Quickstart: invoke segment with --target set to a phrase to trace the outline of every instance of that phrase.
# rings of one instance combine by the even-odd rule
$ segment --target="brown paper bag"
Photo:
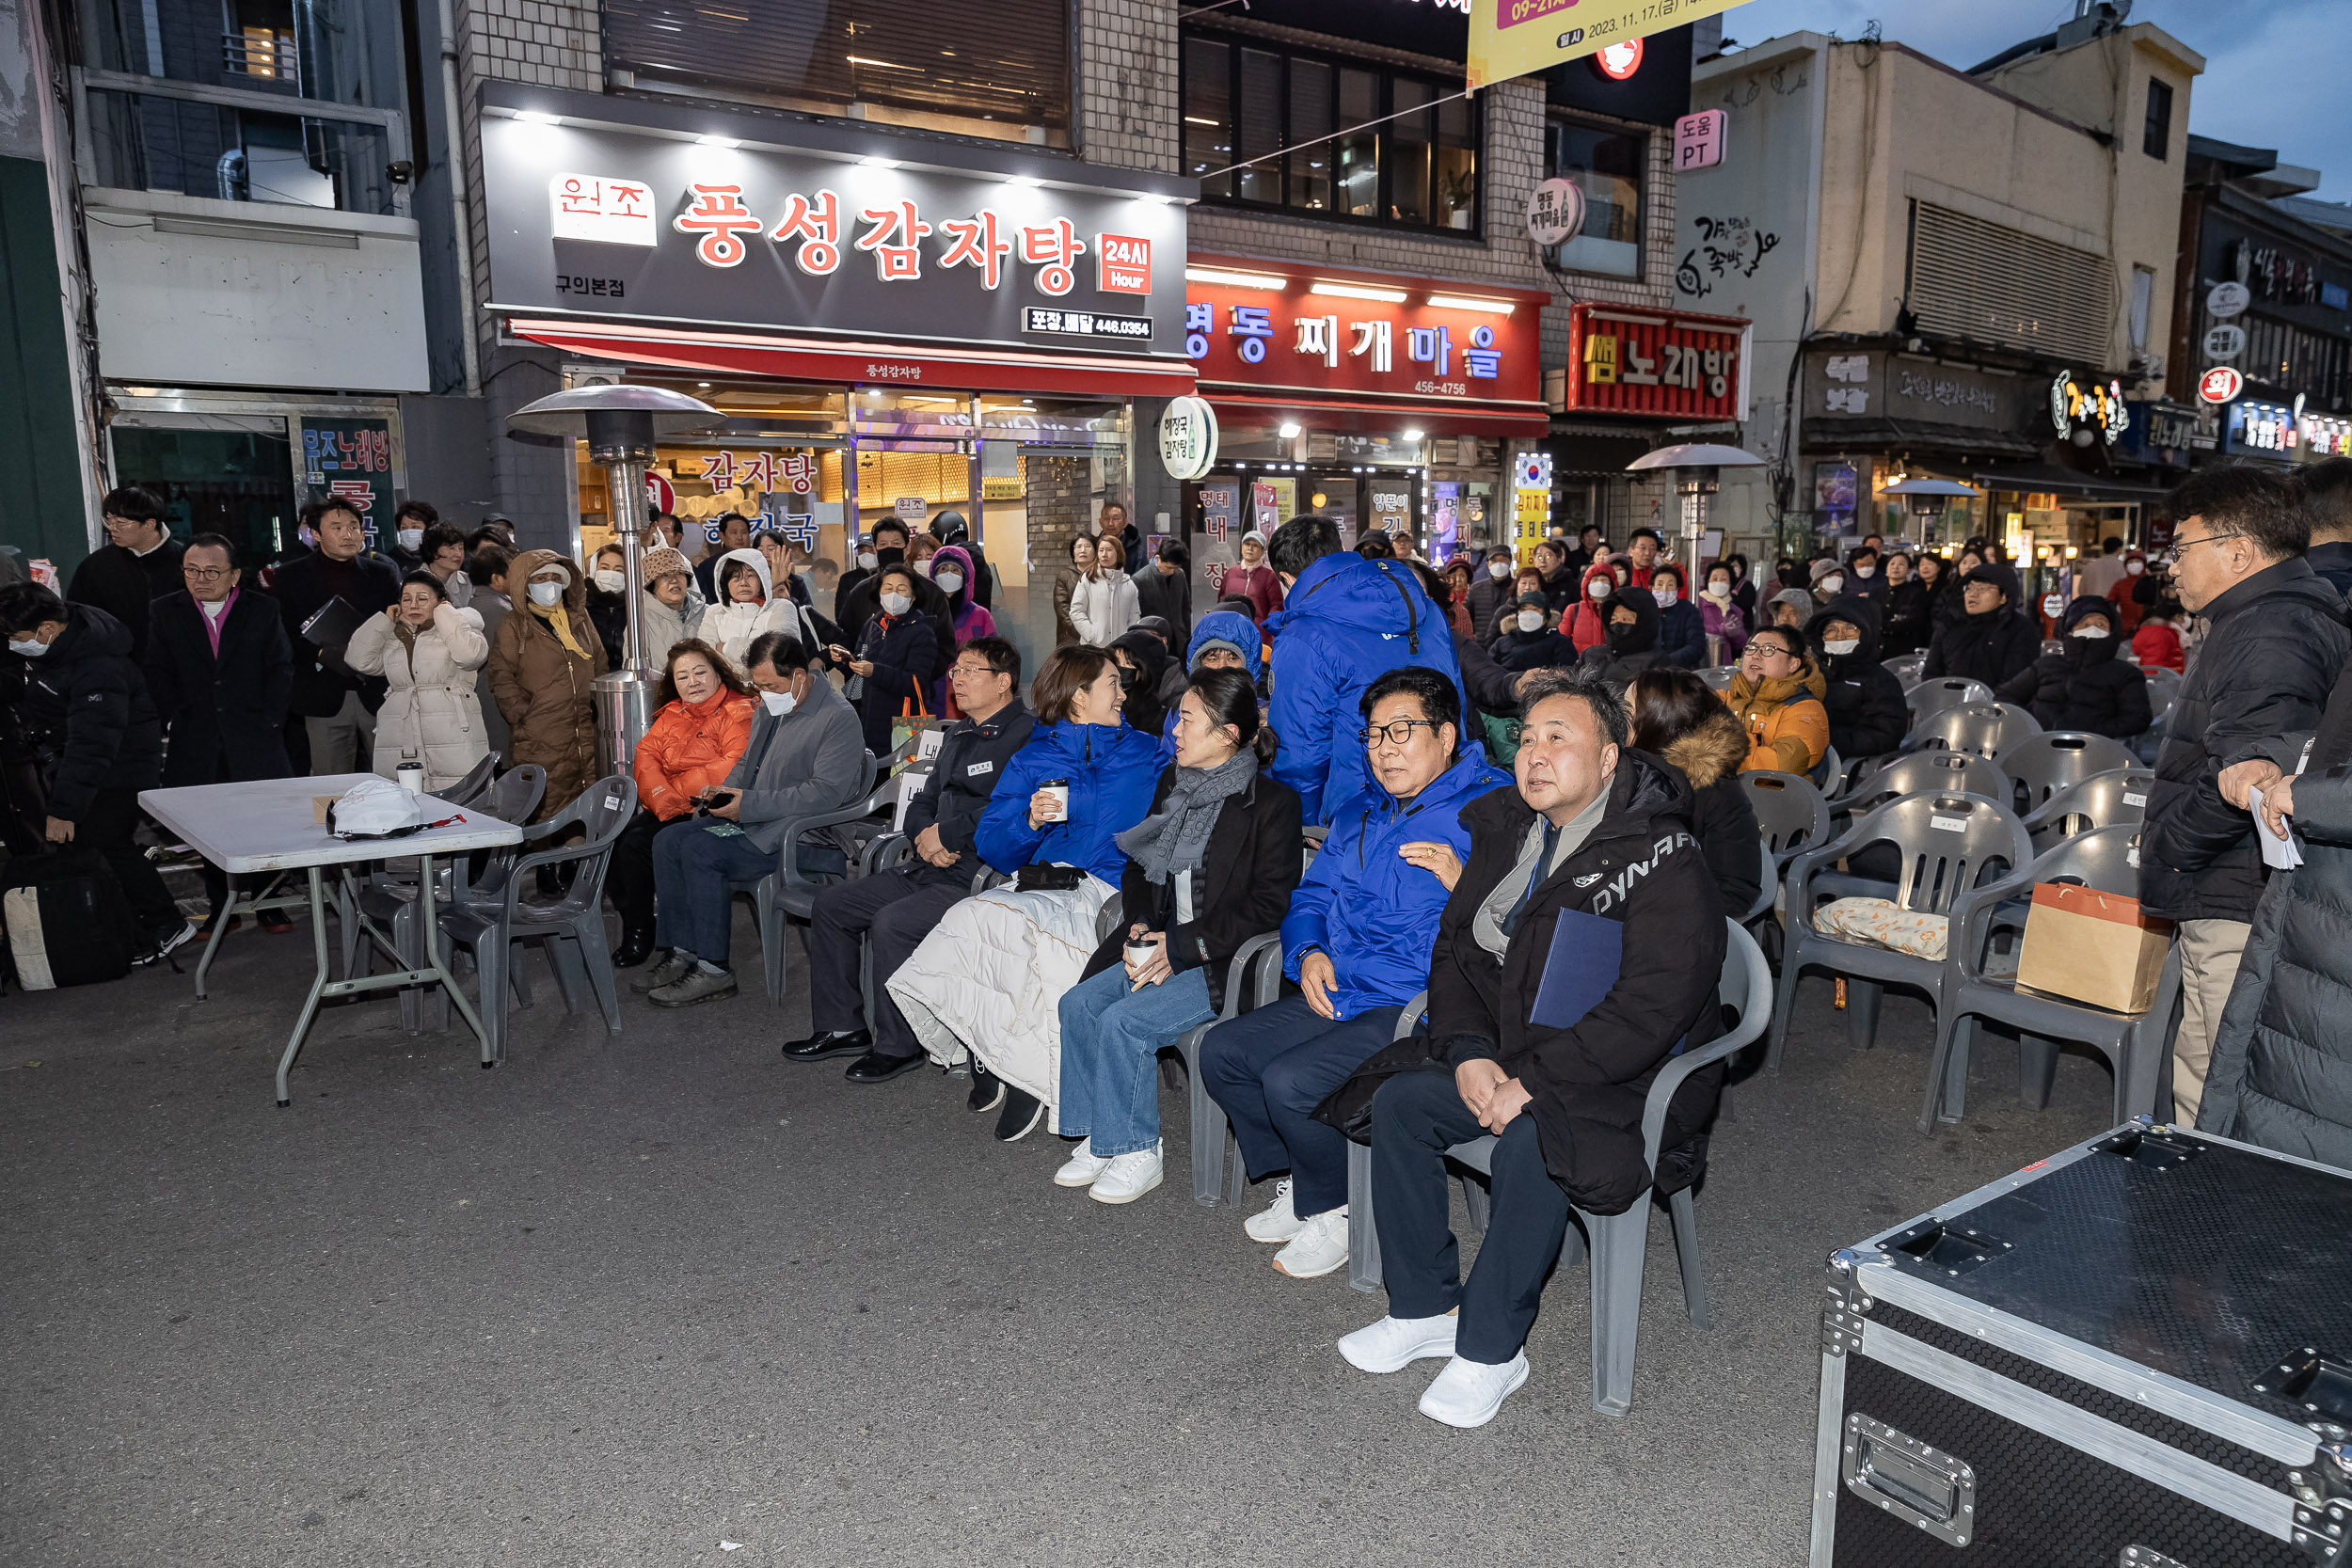
[[[2137,899],[2073,884],[2037,883],[2033,888],[2016,979],[2019,988],[2130,1016],[2146,1012],[2153,1000],[2171,937],[2170,922],[2144,917]]]

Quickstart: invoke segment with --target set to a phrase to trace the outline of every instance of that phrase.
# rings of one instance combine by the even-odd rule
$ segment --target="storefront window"
[[[602,44],[608,65],[628,72],[636,87],[750,102],[961,134],[1067,147],[1070,118],[1070,8],[1065,0],[993,0],[985,6],[927,8],[916,22],[890,0],[835,0],[815,7],[799,0],[739,0],[724,7],[683,8],[664,0],[604,0]]]
[[[1638,277],[1641,270],[1642,190],[1647,156],[1646,137],[1639,133],[1597,127],[1556,119],[1548,125],[1545,176],[1573,180],[1585,196],[1585,219],[1581,230],[1554,249],[1556,264],[1576,270]]]
[[[1482,127],[1478,106],[1449,81],[1261,45],[1194,35],[1184,45],[1184,172],[1201,180],[1203,198],[1412,228],[1474,232],[1478,226]]]

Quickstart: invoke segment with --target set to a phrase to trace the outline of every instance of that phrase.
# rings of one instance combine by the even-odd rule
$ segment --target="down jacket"
[[[1922,669],[1922,678],[1962,677],[1979,680],[1996,689],[2023,672],[2039,657],[2041,642],[2038,626],[2015,611],[2013,597],[1993,610],[1964,614],[1936,631]]]
[[[8,654],[24,673],[25,715],[44,728],[63,731],[63,745],[46,808],[47,815],[72,823],[83,820],[100,789],[138,790],[156,786],[162,767],[162,734],[156,711],[131,656],[131,631],[102,609],[70,602],[64,606],[65,626],[40,658],[29,660]]]
[[[1779,770],[1809,776],[1824,758],[1830,742],[1827,709],[1820,699],[1824,688],[1822,676],[1815,670],[1753,684],[1743,669],[1720,694],[1727,709],[1745,725],[1752,745],[1741,770]]]
[[[717,649],[740,673],[750,645],[760,634],[778,632],[803,633],[792,601],[774,593],[768,562],[758,550],[746,548],[726,552],[713,569],[714,581],[730,562],[744,562],[755,572],[760,585],[761,600],[757,605],[724,600],[715,601],[703,611],[695,635]],[[812,657],[818,650],[808,649],[803,651]]]
[[[1597,1216],[1625,1212],[1651,1187],[1641,1129],[1647,1089],[1678,1041],[1702,1046],[1722,1032],[1714,988],[1727,942],[1723,908],[1691,828],[1692,794],[1680,774],[1648,753],[1622,751],[1602,818],[1588,838],[1542,879],[1499,963],[1472,932],[1477,911],[1522,854],[1535,815],[1514,788],[1487,792],[1460,814],[1471,842],[1470,859],[1443,911],[1430,965],[1428,1032],[1384,1047],[1316,1109],[1316,1117],[1360,1142],[1369,1138],[1372,1099],[1382,1080],[1403,1070],[1452,1070],[1470,1059],[1493,1060],[1526,1087],[1547,1168],[1576,1207]],[[1621,968],[1609,993],[1576,1023],[1564,1028],[1537,1025],[1528,1018],[1561,915],[1572,910],[1623,925]],[[1692,1075],[1675,1097],[1661,1141],[1661,1168],[1696,1162],[1668,1158],[1700,1135],[1711,1116],[1724,1068],[1717,1063]]]
[[[1750,796],[1739,777],[1750,747],[1740,721],[1724,708],[1708,715],[1699,726],[1665,744],[1660,753],[1664,761],[1681,772],[1693,793],[1692,825],[1726,914],[1737,920],[1756,903],[1761,885],[1760,828]]]
[[[2139,667],[2118,657],[2121,638],[2113,634],[2114,608],[2106,598],[2082,595],[2069,604],[2064,619],[2064,651],[2042,656],[2026,671],[1997,689],[2000,700],[2027,708],[2045,730],[2085,732],[2121,738],[2141,735],[2153,721],[2146,676]],[[2074,636],[2073,628],[2093,614],[2109,621],[2111,635],[2101,639]]]
[[[1114,568],[1081,576],[1073,585],[1070,601],[1070,617],[1081,641],[1106,649],[1114,640],[1131,627],[1141,613],[1136,589],[1124,569]]]
[[[633,767],[641,804],[664,822],[689,815],[696,795],[722,784],[746,749],[758,700],[722,688],[698,705],[675,699],[660,707],[636,749]]]
[[[1607,642],[1607,599],[1615,595],[1618,590],[1613,568],[1605,562],[1588,567],[1580,580],[1578,595],[1573,606],[1564,611],[1567,630],[1580,653]],[[1590,594],[1590,585],[1597,579],[1605,582],[1609,592],[1597,600]]]
[[[1265,623],[1275,643],[1270,721],[1280,743],[1272,774],[1298,793],[1309,824],[1328,823],[1339,807],[1370,785],[1362,749],[1355,740],[1361,695],[1376,678],[1393,669],[1409,665],[1437,669],[1461,689],[1453,636],[1443,610],[1430,599],[1410,565],[1391,560],[1369,560],[1344,550],[1314,560],[1295,578],[1283,610]]]
[[[1880,623],[1877,604],[1849,594],[1833,600],[1808,622],[1804,629],[1823,670],[1823,701],[1827,715],[1830,743],[1846,758],[1871,757],[1898,751],[1912,722],[1901,682],[1880,661]],[[1831,621],[1845,621],[1860,632],[1859,646],[1851,654],[1832,656],[1822,647],[1823,630]]]
[[[1147,815],[1163,764],[1156,737],[1137,732],[1128,725],[1087,725],[1066,720],[1036,723],[1029,741],[1009,760],[974,833],[974,844],[982,859],[998,871],[1010,874],[1026,864],[1053,863],[1081,866],[1115,888],[1126,860],[1112,839]],[[1028,819],[1030,798],[1048,780],[1066,780],[1070,789],[1068,819],[1034,829]]]
[[[585,610],[585,584],[576,565],[555,551],[541,549],[523,552],[511,562],[506,577],[519,597],[492,638],[486,668],[495,700],[511,731],[509,765],[535,764],[546,770],[546,792],[533,821],[548,819],[569,804],[596,777],[597,753],[592,683],[605,669],[601,644]],[[567,649],[537,609],[528,603],[528,584],[534,573],[558,565],[567,573],[564,599],[550,613],[564,616],[580,655]]]
[[[344,657],[355,673],[385,677],[389,689],[376,718],[373,770],[393,779],[406,751],[423,765],[425,790],[434,793],[457,783],[490,752],[477,692],[477,674],[489,656],[478,612],[443,603],[436,608],[432,622],[405,638],[389,612],[370,617],[352,634]]]
[[[1295,894],[1279,929],[1286,975],[1295,983],[1305,955],[1319,949],[1332,960],[1336,981],[1329,997],[1343,1022],[1378,1007],[1401,1006],[1428,984],[1429,954],[1449,895],[1436,875],[1401,858],[1400,847],[1412,842],[1441,842],[1467,860],[1470,837],[1459,819],[1462,808],[1480,795],[1511,784],[1511,776],[1487,765],[1483,746],[1473,740],[1463,743],[1453,765],[1410,802],[1401,802],[1376,784],[1349,801],[1337,815],[1326,842]]]

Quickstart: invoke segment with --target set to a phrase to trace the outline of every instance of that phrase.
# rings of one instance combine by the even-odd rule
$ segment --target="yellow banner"
[[[1740,0],[1473,0],[1468,48],[1468,85],[1474,89],[1613,48],[1628,56],[1641,39],[1728,9]],[[1630,76],[1639,63],[1626,62],[1612,72]]]

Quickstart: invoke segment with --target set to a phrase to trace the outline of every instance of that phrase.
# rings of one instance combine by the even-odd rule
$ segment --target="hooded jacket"
[[[129,629],[101,609],[70,602],[64,606],[65,626],[43,656],[33,659],[8,655],[23,670],[26,715],[45,728],[62,732],[64,739],[45,814],[76,824],[87,816],[100,789],[140,790],[158,784],[162,761],[161,728],[153,704],[131,657],[132,639]]]
[[[1435,874],[1403,860],[1397,850],[1410,842],[1442,842],[1467,861],[1470,837],[1458,819],[1462,807],[1483,794],[1511,784],[1511,775],[1487,765],[1483,746],[1468,739],[1451,766],[1409,802],[1401,802],[1375,784],[1342,808],[1279,926],[1286,976],[1295,983],[1305,955],[1318,949],[1331,958],[1337,980],[1329,995],[1339,1020],[1349,1020],[1376,1007],[1402,1006],[1428,985],[1430,950],[1449,895]]]
[[[1994,610],[1979,613],[1966,613],[1936,632],[1921,672],[1923,680],[1949,676],[1975,679],[1997,689],[2022,673],[2040,656],[2041,639],[2038,626],[2017,611],[2013,594]]]
[[[1578,662],[1579,653],[1571,639],[1555,630],[1544,629],[1529,632],[1514,627],[1485,644],[1493,662],[1513,674],[1546,667],[1570,668]]]
[[[2169,621],[2161,622],[2144,620],[2131,639],[2135,657],[2143,671],[2157,668],[2169,668],[2177,673],[2185,673],[2185,646],[2179,632]]]
[[[1702,1046],[1722,1032],[1714,988],[1727,943],[1723,908],[1691,828],[1692,792],[1680,774],[1653,756],[1629,749],[1621,752],[1603,816],[1587,840],[1541,879],[1499,962],[1473,935],[1476,913],[1522,854],[1535,815],[1515,788],[1488,791],[1461,811],[1471,844],[1468,864],[1442,913],[1429,966],[1428,1032],[1384,1047],[1317,1109],[1316,1117],[1367,1142],[1373,1095],[1385,1078],[1406,1070],[1452,1070],[1470,1059],[1490,1059],[1526,1086],[1546,1168],[1578,1208],[1598,1216],[1624,1212],[1651,1187],[1641,1127],[1648,1086],[1678,1042]],[[1573,910],[1623,926],[1620,972],[1604,998],[1567,1028],[1537,1025],[1529,1019],[1561,915]],[[1692,1075],[1675,1098],[1661,1143],[1661,1163],[1705,1129],[1722,1081],[1721,1063]]]
[[[1665,744],[1660,755],[1681,773],[1693,793],[1692,825],[1726,914],[1737,920],[1754,905],[1761,886],[1760,826],[1748,792],[1739,778],[1750,748],[1740,721],[1726,709],[1717,709],[1693,729]]]
[[[1232,610],[1216,610],[1204,614],[1194,626],[1187,646],[1184,669],[1191,670],[1199,659],[1205,644],[1214,641],[1225,641],[1240,649],[1247,670],[1253,683],[1260,682],[1263,673],[1263,645],[1258,626],[1252,618]]]
[[[2028,669],[1996,691],[2000,699],[2027,708],[2045,730],[2085,732],[2126,739],[2145,732],[2153,719],[2146,676],[2139,667],[2118,657],[2122,639],[2114,632],[2113,604],[2105,598],[2085,595],[2070,602],[2062,623],[2063,652],[2041,656]],[[2110,636],[2098,639],[2074,636],[2074,627],[2094,614],[2110,622]]]
[[[661,706],[635,749],[633,767],[641,805],[665,822],[689,816],[698,794],[722,784],[747,748],[754,719],[761,705],[757,698],[729,690],[723,687],[698,705],[676,699]]]
[[[991,866],[1009,875],[1026,864],[1055,863],[1079,866],[1117,887],[1126,858],[1112,839],[1147,816],[1163,764],[1156,737],[1136,731],[1122,721],[1116,726],[1082,724],[1064,720],[1035,724],[1030,740],[1007,762],[973,837],[976,849]],[[1028,820],[1031,798],[1042,784],[1057,780],[1068,782],[1069,808],[1066,819],[1033,829]]]
[[[751,643],[764,633],[782,631],[801,634],[796,610],[787,597],[775,594],[767,559],[756,548],[730,550],[719,559],[712,573],[714,583],[726,572],[730,562],[742,562],[754,572],[760,586],[761,602],[755,605],[727,599],[723,585],[718,597],[702,613],[696,634],[718,650],[740,673]]]
[[[427,793],[454,785],[490,752],[478,695],[478,674],[489,654],[478,612],[443,603],[437,607],[432,621],[405,639],[387,614],[372,615],[354,632],[346,650],[346,661],[360,673],[384,676],[389,691],[377,714],[373,770],[392,779],[408,752],[423,766]]]
[[[1636,620],[1629,626],[1609,626],[1605,643],[1583,652],[1581,665],[1621,688],[1654,664],[1667,664],[1659,650],[1661,627],[1660,610],[1648,588],[1629,586],[1619,590],[1600,606],[1604,621],[1611,621],[1619,608],[1631,611]]]
[[[1727,709],[1743,724],[1752,744],[1741,770],[1779,770],[1809,776],[1823,760],[1831,743],[1826,707],[1820,699],[1825,684],[1819,669],[1809,668],[1801,673],[1753,683],[1743,669],[1720,694]]]
[[[586,612],[584,582],[578,567],[555,551],[535,548],[517,555],[508,568],[508,581],[519,596],[491,640],[485,669],[496,703],[512,732],[507,760],[511,765],[536,764],[546,770],[546,792],[533,820],[545,820],[570,803],[596,777],[597,753],[592,683],[605,669],[602,648]],[[532,574],[558,565],[566,572],[564,598],[553,612],[565,617],[582,655],[572,654],[527,598]]]
[[[742,755],[725,778],[723,786],[740,793],[737,820],[753,845],[766,852],[777,851],[788,820],[839,809],[858,799],[864,777],[866,752],[854,710],[827,681],[812,677],[809,692],[788,714],[778,716],[762,705],[755,714]]]
[[[1827,712],[1830,741],[1846,759],[1875,756],[1899,751],[1912,722],[1901,682],[1881,663],[1878,605],[1851,594],[1833,600],[1808,622],[1804,630],[1823,674],[1822,699]],[[1831,621],[1846,621],[1860,632],[1859,645],[1853,653],[1831,656],[1823,646],[1823,630]]]
[[[2217,791],[2217,772],[2250,745],[2270,736],[2313,730],[2352,644],[2341,597],[2298,557],[2283,560],[2245,578],[2203,607],[2208,628],[2194,667],[2181,685],[2154,766],[2141,844],[2141,899],[2149,913],[2167,918],[2252,921],[2265,876],[2250,814],[2229,804]]]
[[[1586,569],[1579,581],[1575,605],[1567,612],[1567,630],[1580,654],[1607,642],[1606,600],[1618,593],[1613,568],[1604,562],[1596,563]],[[1597,601],[1591,596],[1590,586],[1597,578],[1608,584],[1608,594]]]
[[[1380,674],[1406,665],[1435,669],[1461,687],[1453,637],[1442,611],[1428,596],[1411,566],[1392,560],[1367,560],[1347,550],[1313,560],[1294,580],[1283,610],[1266,622],[1275,641],[1270,720],[1281,746],[1271,771],[1298,793],[1307,822],[1320,823],[1370,784],[1361,749],[1354,741],[1361,695]]]
[[[217,656],[198,602],[184,591],[152,601],[144,673],[148,689],[168,739],[163,782],[167,787],[290,776],[292,768],[283,742],[293,680],[293,655],[275,599],[249,586],[239,586],[220,620]]]
[[[977,607],[983,611],[993,611],[993,574],[981,545],[972,536],[968,522],[961,513],[949,509],[939,514],[930,523],[930,531],[943,546],[956,546],[964,554],[969,564],[964,604]],[[958,637],[985,634],[961,632],[959,623]],[[934,557],[934,573],[939,569]]]
[[[952,595],[940,589],[948,605],[954,639],[958,645],[977,637],[995,635],[997,627],[992,611],[975,597],[976,585],[980,581],[984,569],[976,564],[968,546],[958,544],[943,546],[932,557],[932,584],[938,588],[937,576],[951,569],[962,574],[964,581]]]

